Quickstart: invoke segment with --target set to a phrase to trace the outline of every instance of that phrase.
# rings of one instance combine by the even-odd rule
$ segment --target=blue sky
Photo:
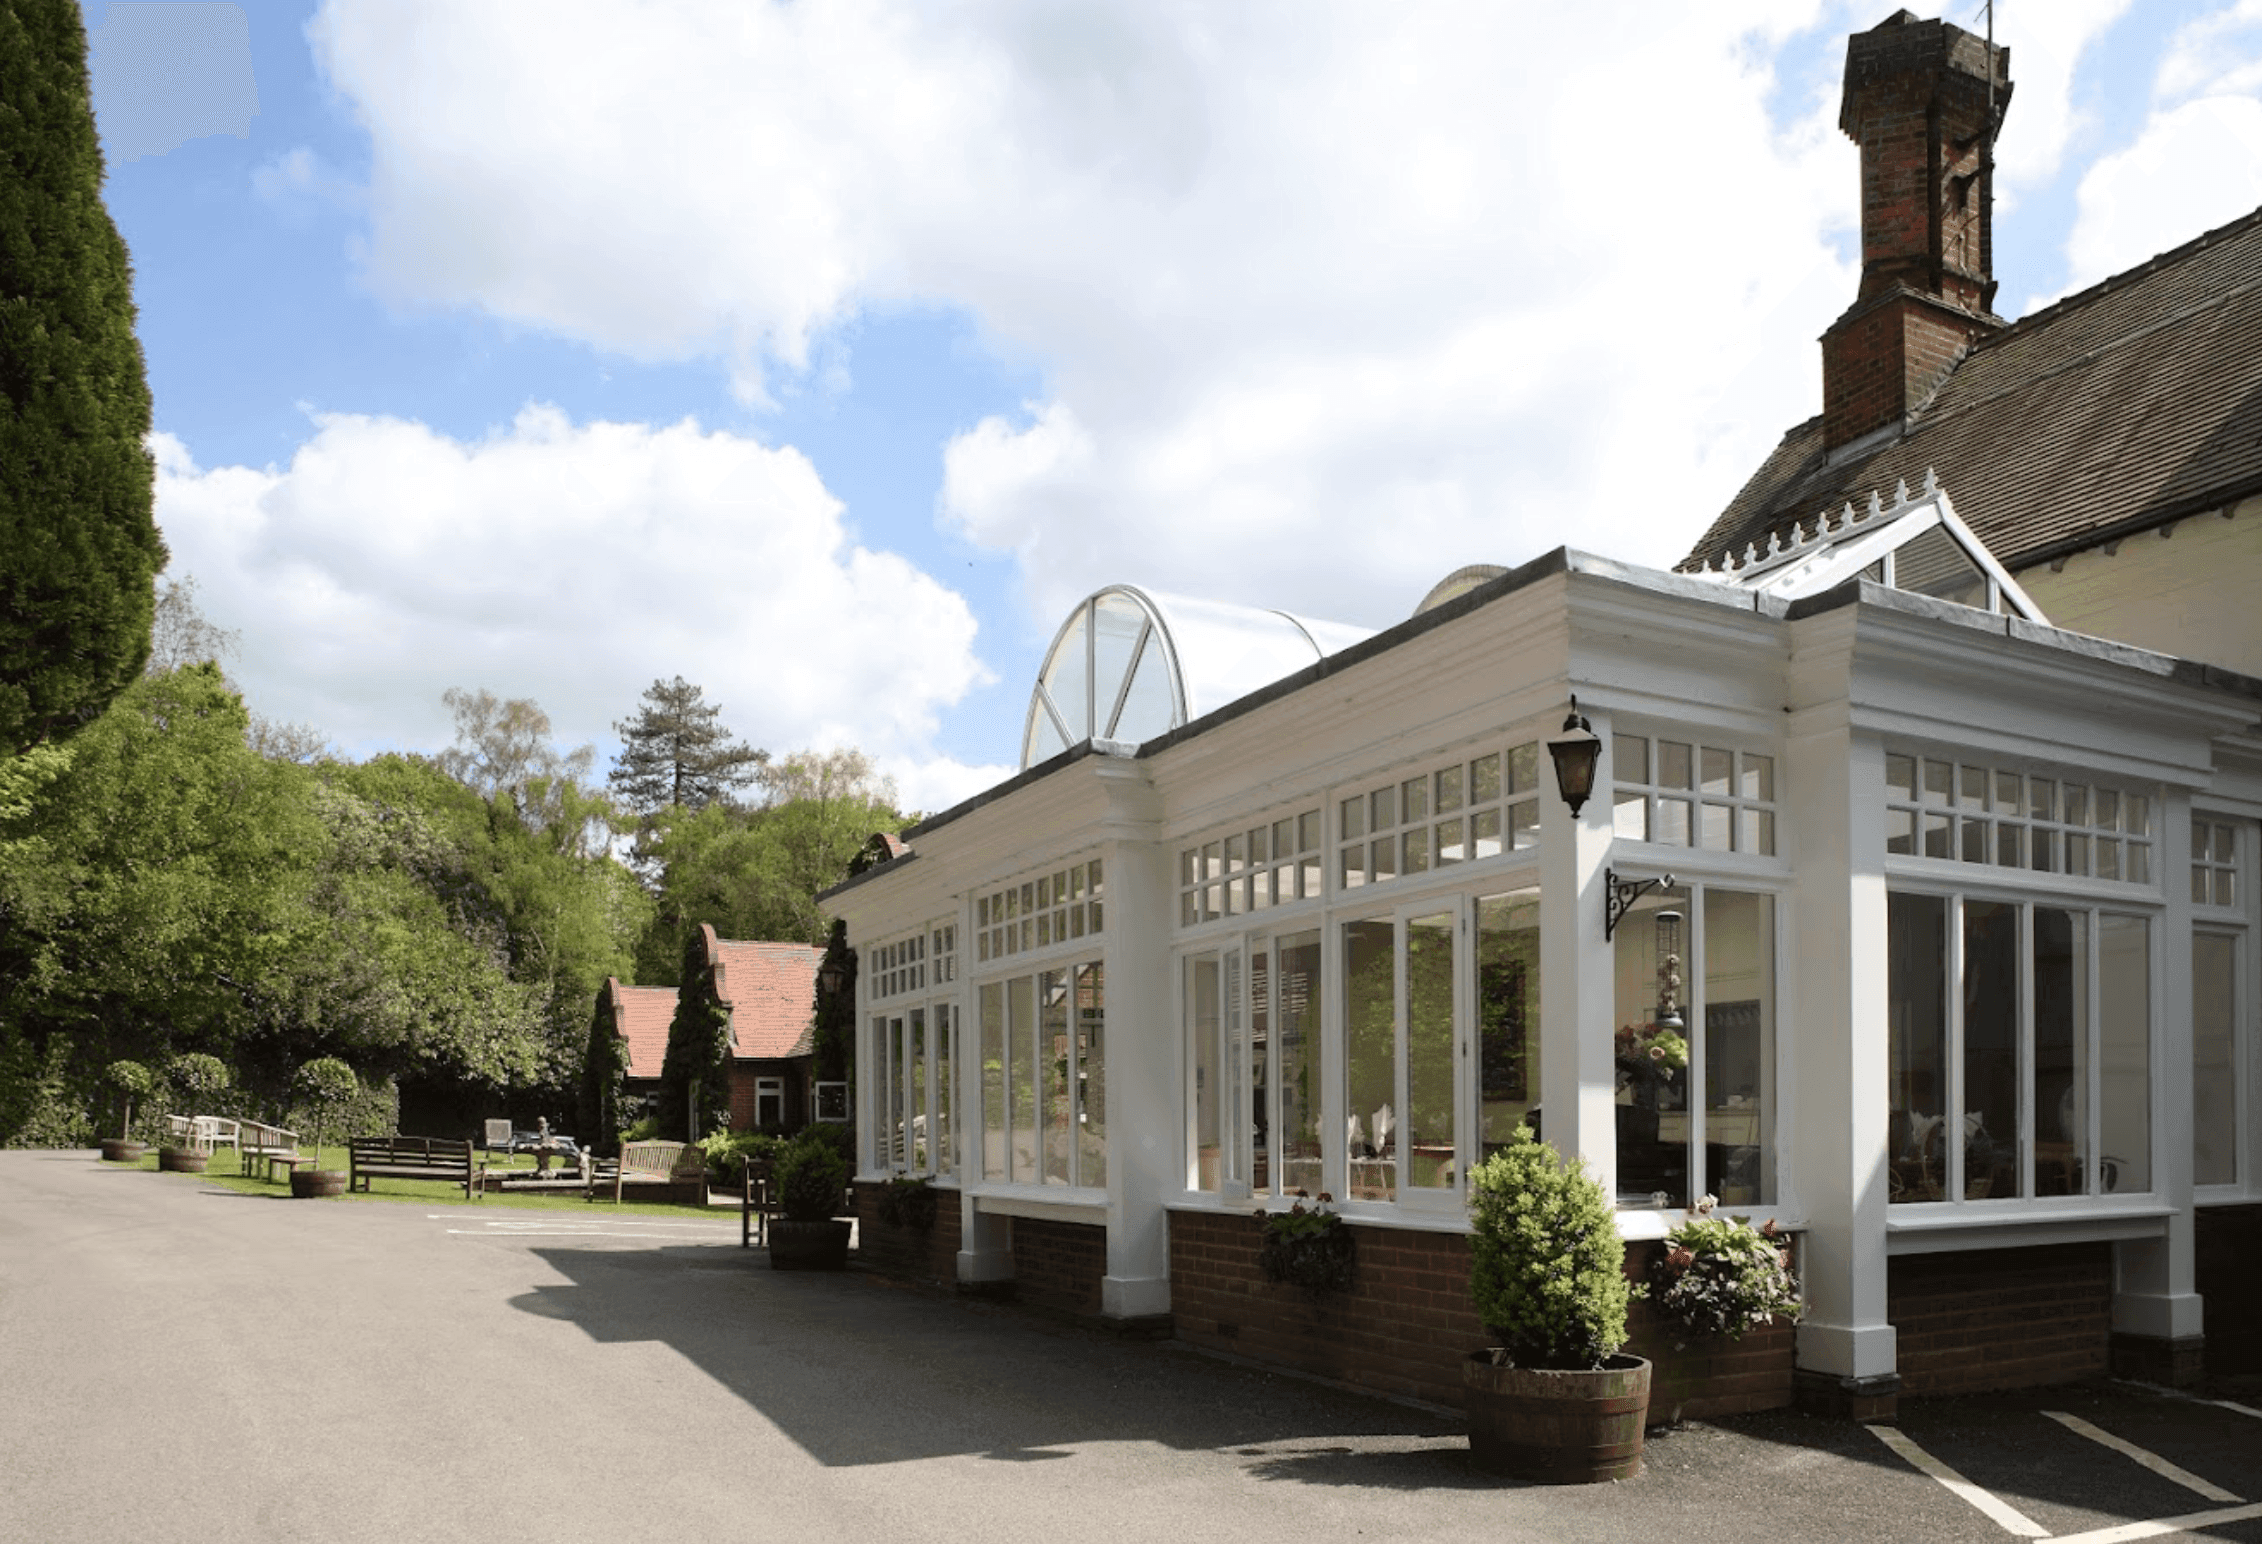
[[[1853,296],[1855,151],[1834,129],[1845,36],[1891,10],[1818,1],[1710,8],[997,3],[959,8],[351,0],[176,4],[87,4],[111,210],[132,251],[158,431],[160,524],[210,617],[242,638],[233,669],[256,710],[317,727],[349,754],[445,744],[450,684],[539,700],[567,741],[600,743],[655,676],[699,681],[737,732],[775,751],[854,742],[896,774],[909,806],[942,808],[1008,771],[1041,649],[1076,598],[1112,581],[1386,627],[1462,563],[1521,561],[1562,543],[1662,567],[1676,560],[1780,434],[1819,406],[1818,335]],[[2262,204],[2262,2],[2001,0],[1994,21],[2018,84],[2001,143],[1997,307],[2013,317]]]

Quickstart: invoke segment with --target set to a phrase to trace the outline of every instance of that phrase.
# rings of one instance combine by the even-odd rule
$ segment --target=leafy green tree
[[[609,775],[609,784],[625,806],[648,815],[670,805],[694,811],[730,798],[735,790],[752,784],[769,760],[768,754],[745,743],[731,743],[730,733],[719,721],[720,706],[706,703],[701,688],[677,676],[671,681],[656,680],[643,694],[636,715],[613,726],[623,738],[623,749]]]
[[[547,824],[557,813],[548,800],[570,788],[578,788],[594,765],[595,746],[586,744],[567,753],[552,744],[550,717],[531,699],[500,699],[485,689],[448,688],[442,699],[456,719],[456,743],[436,758],[439,768],[485,796],[506,795],[528,825]]]
[[[244,742],[246,715],[212,664],[135,682],[69,749],[69,770],[0,811],[0,1019],[20,1026],[42,1049],[58,1034],[78,1048],[81,1066],[94,1070],[119,1055],[160,1058],[193,1047],[228,1053],[259,1021],[259,984],[301,939],[309,923],[305,902],[311,862],[323,839],[309,805],[307,770],[263,761]]]
[[[153,518],[154,467],[144,446],[152,409],[135,324],[128,253],[101,200],[103,165],[91,110],[84,29],[77,0],[9,0],[0,6],[0,287],[0,758],[81,731],[140,674],[149,646],[154,580],[166,553]]]

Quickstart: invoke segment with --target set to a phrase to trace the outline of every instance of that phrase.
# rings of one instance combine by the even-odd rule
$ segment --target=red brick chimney
[[[1985,40],[1942,21],[1921,21],[1905,10],[1849,40],[1840,126],[1861,150],[1863,271],[1857,301],[1823,336],[1825,445],[1831,450],[1907,419],[1977,339],[2005,325],[1992,307],[1991,188],[1993,138],[2010,96],[2007,46],[1992,49]]]

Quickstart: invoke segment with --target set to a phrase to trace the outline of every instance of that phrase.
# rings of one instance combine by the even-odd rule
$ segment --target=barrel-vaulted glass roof
[[[1089,738],[1137,743],[1154,738],[1373,634],[1370,630],[1267,610],[1170,595],[1130,585],[1110,585],[1081,601],[1057,632],[1031,696],[1020,762],[1025,769]]]

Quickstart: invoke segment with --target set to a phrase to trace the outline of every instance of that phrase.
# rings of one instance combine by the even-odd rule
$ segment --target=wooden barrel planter
[[[343,1192],[348,1178],[346,1171],[330,1171],[295,1168],[290,1173],[291,1194],[295,1198],[339,1197]]]
[[[845,1220],[803,1221],[776,1217],[768,1223],[768,1244],[773,1268],[781,1270],[844,1270],[852,1224]]]
[[[1632,1478],[1642,1473],[1642,1445],[1652,1364],[1642,1358],[1620,1355],[1592,1371],[1547,1371],[1493,1365],[1490,1352],[1476,1352],[1463,1365],[1472,1460],[1482,1469],[1525,1480],[1553,1484],[1591,1483]]]
[[[134,1163],[140,1161],[145,1151],[144,1144],[137,1141],[118,1139],[102,1139],[100,1144],[101,1156],[104,1161],[122,1163]]]
[[[205,1172],[209,1161],[209,1155],[184,1149],[161,1148],[159,1152],[159,1167],[161,1171],[199,1174]]]

